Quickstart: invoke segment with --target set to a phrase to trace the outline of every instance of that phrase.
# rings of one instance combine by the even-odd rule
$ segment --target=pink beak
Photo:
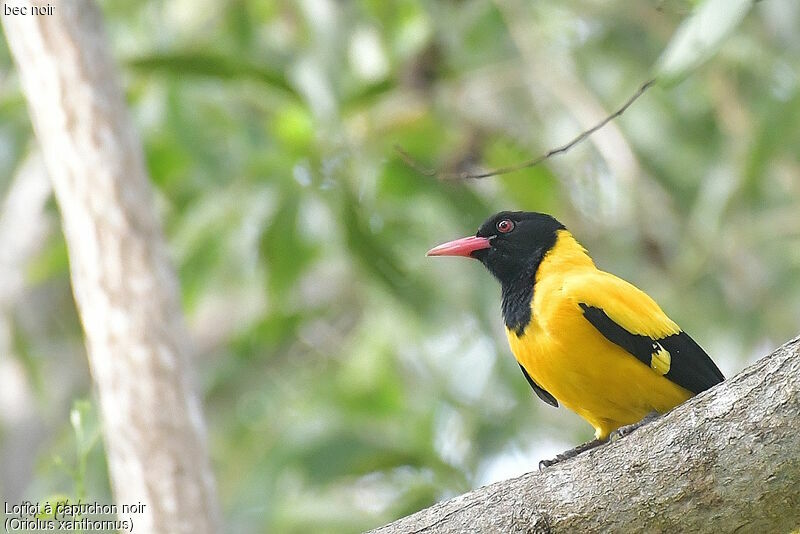
[[[477,250],[487,249],[491,247],[489,238],[471,236],[444,243],[433,248],[427,252],[426,256],[459,256],[470,257],[472,253]]]

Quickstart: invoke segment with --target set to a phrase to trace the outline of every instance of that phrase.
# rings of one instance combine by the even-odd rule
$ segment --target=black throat
[[[529,265],[518,276],[511,280],[502,282],[502,313],[506,327],[515,332],[517,336],[522,336],[526,328],[532,321],[532,304],[535,282],[535,276],[539,266],[544,257],[546,251],[540,250]]]

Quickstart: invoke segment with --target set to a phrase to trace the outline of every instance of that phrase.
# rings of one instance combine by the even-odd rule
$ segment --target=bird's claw
[[[639,428],[656,419],[661,415],[655,411],[650,411],[643,419],[636,423],[620,427],[609,434],[608,441],[612,442],[629,435]]]
[[[572,458],[585,451],[596,447],[606,442],[595,439],[559,454],[555,458],[548,460],[541,460],[539,463],[539,470],[541,471],[546,468],[568,459]]]
[[[549,467],[558,463],[564,459],[561,454],[552,459],[540,460],[538,468],[541,473],[545,468]]]

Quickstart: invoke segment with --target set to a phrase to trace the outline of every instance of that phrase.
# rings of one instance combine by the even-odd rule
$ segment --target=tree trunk
[[[372,534],[484,532],[523,533],[664,532],[742,532],[787,533],[800,526],[800,364],[800,338],[796,338],[734,377],[683,404],[656,421],[615,442],[587,452],[561,464],[511,480],[496,483],[442,503],[375,530]]]
[[[189,376],[188,341],[180,307],[176,278],[167,255],[138,138],[129,119],[112,60],[100,13],[91,0],[52,1],[53,15],[31,15],[35,2],[19,0],[12,4],[27,7],[28,15],[5,15],[3,23],[60,209],[68,247],[73,291],[86,337],[90,366],[100,403],[110,473],[116,504],[145,504],[144,513],[132,515],[137,532],[196,533],[219,532],[218,507],[206,445],[202,412]]]

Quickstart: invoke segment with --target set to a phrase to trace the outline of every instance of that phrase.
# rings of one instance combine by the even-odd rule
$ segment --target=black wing
[[[724,380],[724,376],[703,349],[684,331],[657,340],[644,335],[631,333],[614,321],[600,308],[580,303],[585,318],[606,338],[624,349],[649,367],[654,366],[653,358],[658,356],[661,351],[666,351],[669,357],[668,370],[663,376],[695,394],[702,392]]]
[[[520,363],[519,365],[521,370],[533,390],[540,399],[546,403],[551,405],[558,408],[558,403],[556,399],[548,392],[540,386],[534,382],[524,367]]]

